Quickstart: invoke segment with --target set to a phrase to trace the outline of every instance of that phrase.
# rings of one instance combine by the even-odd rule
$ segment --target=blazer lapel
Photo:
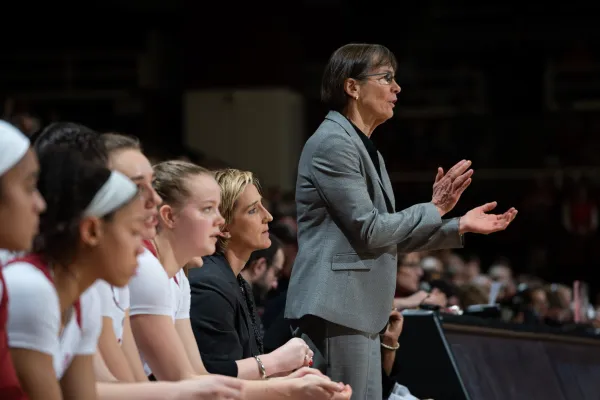
[[[336,111],[330,111],[326,117],[326,118],[335,122],[342,126],[351,139],[358,147],[360,149],[366,153],[365,159],[369,169],[368,173],[376,178],[386,198],[386,203],[389,210],[390,206],[394,207],[394,202],[393,190],[382,158],[378,151],[382,176],[387,182],[387,186],[381,179],[372,161],[356,131],[347,119],[343,115]],[[395,211],[391,209],[390,212]]]
[[[252,355],[260,355],[258,351],[258,345],[255,340],[252,325],[250,313],[243,294],[240,287],[236,279],[235,286],[237,294],[237,297],[242,309],[243,318],[250,333],[249,339],[251,343],[252,352],[256,354]],[[252,293],[248,293],[249,297],[253,295]]]

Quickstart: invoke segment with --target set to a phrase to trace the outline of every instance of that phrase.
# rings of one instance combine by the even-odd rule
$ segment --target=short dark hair
[[[397,67],[397,61],[394,55],[389,49],[382,45],[376,44],[346,44],[335,51],[331,56],[326,66],[323,74],[321,90],[321,99],[329,109],[341,112],[345,107],[348,100],[348,96],[344,88],[345,81],[350,78],[361,79],[373,69],[383,66],[391,66],[395,71]]]
[[[140,141],[137,137],[133,136],[111,132],[109,133],[105,133],[101,135],[101,138],[108,154],[116,151],[133,149],[142,151],[142,147]]]
[[[105,166],[108,162],[108,153],[99,133],[83,125],[72,122],[57,122],[49,125],[40,132],[35,139],[34,148],[39,155],[45,151],[48,146],[56,147],[57,146],[74,150],[80,152],[85,160]]]
[[[98,191],[110,177],[111,171],[97,163],[88,162],[78,150],[58,145],[47,146],[40,154],[40,174],[38,182],[38,188],[47,205],[45,212],[40,215],[39,233],[34,242],[34,252],[39,253],[50,261],[65,265],[70,263],[76,249],[79,238],[79,226],[83,213]]]
[[[250,266],[254,262],[261,258],[265,258],[267,267],[270,267],[273,263],[273,261],[277,252],[282,246],[281,241],[274,235],[270,233],[269,237],[271,241],[271,245],[268,248],[259,250],[253,252],[250,257],[245,266]]]
[[[281,243],[287,245],[297,245],[297,233],[287,224],[280,222],[276,222],[271,224],[269,228],[273,235],[276,236]]]

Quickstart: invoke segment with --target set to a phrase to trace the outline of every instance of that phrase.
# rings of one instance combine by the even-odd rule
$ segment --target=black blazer
[[[203,258],[204,262],[203,267],[190,269],[188,277],[191,289],[191,299],[190,318],[193,331],[205,366],[208,372],[237,377],[238,372],[236,361],[255,356],[260,354],[259,349],[252,326],[250,313],[236,277],[224,256],[219,254]]]

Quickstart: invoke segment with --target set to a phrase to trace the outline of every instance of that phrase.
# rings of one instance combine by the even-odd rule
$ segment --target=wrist
[[[431,296],[431,293],[425,292],[424,291],[424,295],[421,299],[417,307],[417,308],[423,305],[427,299]]]
[[[256,356],[254,357],[257,363],[257,366],[260,378],[264,380],[268,377],[265,365],[264,364],[259,356]]]
[[[279,363],[276,356],[275,358],[272,353],[268,353],[270,354],[264,354],[259,356],[263,364],[266,371],[267,376],[270,376],[278,373],[281,372],[281,368]]]
[[[432,203],[436,208],[437,210],[440,215],[440,217],[443,217],[445,215],[445,211],[440,207],[434,203]]]
[[[181,400],[185,399],[186,395],[185,391],[181,386],[183,385],[179,384],[179,385],[173,382],[164,382],[168,384],[166,385],[162,385],[165,391],[165,395],[168,392],[172,396],[174,400]],[[153,388],[154,391],[157,388]]]
[[[381,339],[381,343],[391,347],[394,347],[398,345],[398,337],[391,335],[386,335],[388,334],[381,336],[380,341]]]
[[[259,398],[265,397],[282,398],[294,398],[295,393],[297,390],[297,379],[291,379],[287,380],[283,379],[277,380],[268,380],[264,382],[250,381],[245,381],[245,389],[242,398],[248,398],[252,397]],[[256,396],[259,392],[262,396]]]
[[[264,381],[248,380],[243,380],[242,397],[243,399],[250,398],[287,398],[291,396],[292,392],[289,383],[283,380],[268,380]]]
[[[380,344],[383,350],[392,351],[396,351],[400,346],[398,340],[389,338],[388,339],[382,338]]]
[[[465,220],[465,216],[463,216],[459,218],[458,223],[458,231],[459,235],[464,235],[466,232],[467,234],[467,227],[464,220]]]

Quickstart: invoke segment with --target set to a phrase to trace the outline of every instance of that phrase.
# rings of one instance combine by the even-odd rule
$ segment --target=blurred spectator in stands
[[[438,305],[442,307],[446,305],[447,301],[446,295],[437,288],[432,289],[430,285],[421,285],[421,280],[424,274],[421,262],[421,255],[417,252],[399,255],[396,282],[396,292],[393,306],[399,310],[416,308],[423,303],[431,305]],[[422,290],[424,288],[429,290]]]
[[[442,279],[438,279],[429,282],[430,292],[434,299],[427,299],[435,302],[439,306],[443,308],[455,305],[459,305],[459,300],[454,286],[448,282]]]
[[[520,274],[518,277],[517,282],[518,286],[517,287],[517,292],[519,292],[524,288],[532,286],[542,286],[544,283],[542,279],[538,277],[531,274]]]
[[[464,273],[465,281],[467,283],[472,281],[481,274],[481,262],[478,256],[472,254],[468,256],[465,265]]]
[[[502,283],[502,289],[498,297],[498,301],[514,296],[516,293],[516,285],[514,279],[512,270],[508,260],[504,259],[499,259],[491,266],[488,272],[489,277],[492,281]]]
[[[297,236],[297,227],[295,219],[290,217],[284,217],[286,218],[281,218],[270,226],[270,232],[280,239],[284,255],[284,263],[283,268],[280,274],[278,292],[286,290],[293,265],[298,251]]]
[[[263,310],[267,293],[273,290],[277,289],[279,276],[283,268],[285,258],[281,243],[278,238],[270,234],[271,245],[267,248],[253,252],[250,257],[241,273],[245,280],[251,285],[258,314],[261,315]]]
[[[465,279],[465,262],[463,258],[459,255],[453,252],[448,252],[448,254],[444,255],[442,259],[445,265],[445,278],[450,282],[455,285],[460,285],[464,283]]]
[[[471,283],[467,283],[459,288],[458,293],[459,302],[462,309],[466,309],[468,307],[472,305],[483,304],[487,304],[489,298],[481,287],[475,284]]]
[[[490,277],[486,275],[480,274],[474,278],[469,282],[480,288],[485,295],[486,297],[486,304],[487,302],[487,298],[489,298],[490,290],[491,292],[492,281]]]
[[[532,325],[540,324],[544,321],[548,308],[548,300],[543,286],[534,285],[530,286],[523,285],[518,292],[514,299],[515,309],[515,315],[513,321],[514,322]]]
[[[279,273],[278,281],[276,289],[270,291],[264,304],[264,311],[262,317],[262,322],[265,329],[268,329],[273,322],[277,320],[283,312],[285,307],[290,275],[298,251],[297,236],[297,228],[295,222],[284,219],[274,223],[270,227],[270,233],[279,239],[284,256],[283,265]]]
[[[441,279],[443,275],[444,271],[444,266],[442,262],[438,257],[432,255],[424,257],[421,261],[421,267],[424,275],[424,279],[427,281]]]
[[[560,284],[552,284],[545,287],[546,295],[548,303],[548,307],[545,318],[545,322],[550,325],[560,325],[572,321],[573,317],[572,312],[570,307],[571,301],[570,297],[572,292],[568,286]]]
[[[547,297],[546,292],[543,287],[533,287],[531,293],[531,309],[539,319],[545,318],[548,310],[548,306],[549,306]]]
[[[405,297],[413,294],[419,291],[421,279],[424,273],[422,266],[421,255],[417,252],[399,255],[398,270],[397,268],[396,292],[395,297]]]

